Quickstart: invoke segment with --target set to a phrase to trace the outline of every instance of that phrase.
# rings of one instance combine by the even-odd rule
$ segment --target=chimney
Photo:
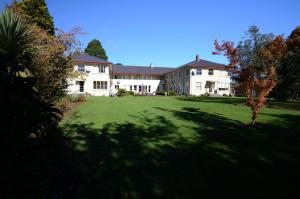
[[[150,63],[150,68],[152,69],[154,67],[152,63]]]
[[[199,61],[200,59],[199,55],[197,53],[196,57],[196,61]]]

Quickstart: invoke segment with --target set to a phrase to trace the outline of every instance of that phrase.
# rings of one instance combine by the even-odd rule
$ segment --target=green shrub
[[[117,92],[117,96],[124,96],[128,95],[127,91],[125,89],[119,88]]]
[[[83,95],[79,95],[77,99],[77,102],[85,102],[86,101],[86,97]]]
[[[158,91],[154,94],[159,95],[165,96],[165,92],[163,91]]]
[[[62,112],[63,112],[63,113],[68,111],[69,110],[70,110],[71,105],[72,101],[72,97],[67,95],[68,96],[66,96],[62,98],[56,103],[56,107]]]
[[[176,96],[176,91],[171,91],[173,90],[169,91],[168,90],[168,95],[171,96]]]
[[[228,97],[228,94],[224,93],[223,95],[224,97]]]
[[[207,92],[203,94],[203,96],[208,97],[211,95]]]
[[[133,96],[134,96],[134,92],[132,91],[128,91],[127,94]]]

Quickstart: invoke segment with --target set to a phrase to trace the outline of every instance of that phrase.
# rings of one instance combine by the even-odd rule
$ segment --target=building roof
[[[196,58],[197,59],[193,61],[183,65],[171,71],[168,72],[172,72],[175,71],[185,68],[200,68],[217,69],[225,69],[226,67],[226,65],[218,63],[205,60],[201,59],[200,60],[197,54]]]
[[[182,65],[184,66],[179,67],[179,68],[187,66],[194,67],[209,67],[207,68],[211,67],[220,68],[225,68],[226,66],[226,65],[218,63],[205,60],[200,59],[198,60],[199,61],[195,60],[189,63]]]
[[[113,74],[117,74],[132,75],[163,75],[163,74],[168,72],[174,70],[174,68],[163,67],[159,67],[141,66],[134,66],[116,65],[112,65],[112,68]]]
[[[98,58],[97,57],[86,54],[82,53],[84,54],[80,54],[73,57],[75,58],[73,58],[75,62],[83,63],[98,64],[111,64],[110,62],[104,59]]]

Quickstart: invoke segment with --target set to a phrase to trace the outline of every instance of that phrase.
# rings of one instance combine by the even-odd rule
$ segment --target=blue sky
[[[249,26],[254,25],[258,26],[263,33],[283,34],[287,37],[295,27],[300,25],[300,0],[252,0],[246,1],[230,0],[222,1],[212,0],[208,1],[194,0],[89,0],[82,1],[78,0],[46,0],[51,14],[54,18],[56,27],[67,31],[76,26],[80,26],[87,35],[77,37],[82,43],[82,48],[85,48],[88,42],[92,39],[96,38],[100,40],[106,51],[110,61],[115,63],[119,62],[130,65],[148,65],[152,62],[155,66],[160,66],[175,67],[193,60],[196,54],[199,54],[201,59],[205,59],[222,63],[226,63],[226,59],[220,56],[216,56],[211,54],[214,48],[213,43],[215,39],[239,41]],[[0,0],[0,6],[3,6],[9,0]]]

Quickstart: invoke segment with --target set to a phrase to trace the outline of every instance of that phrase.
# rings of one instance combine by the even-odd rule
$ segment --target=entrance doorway
[[[79,81],[79,90],[80,92],[84,92],[84,81]]]

